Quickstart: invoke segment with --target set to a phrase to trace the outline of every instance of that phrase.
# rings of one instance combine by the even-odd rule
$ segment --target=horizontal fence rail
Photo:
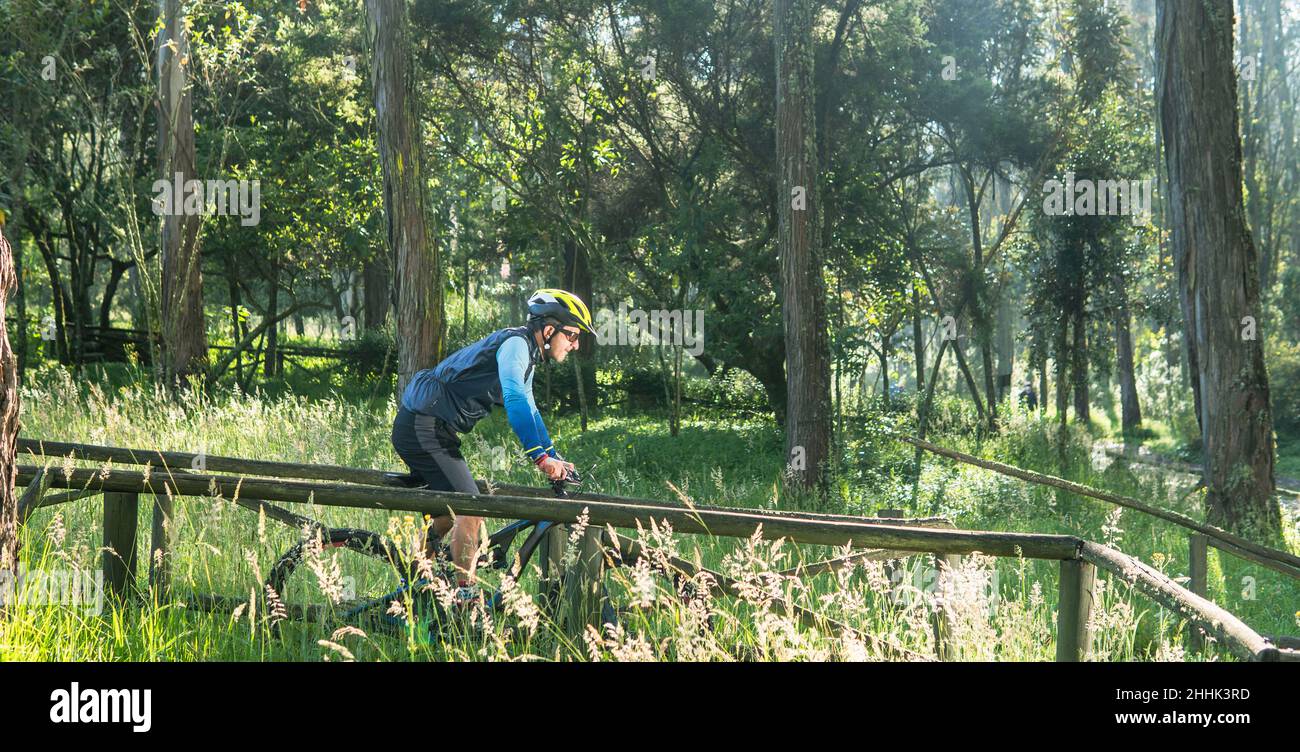
[[[677,532],[748,538],[761,529],[763,539],[785,538],[797,543],[884,548],[895,550],[966,554],[982,552],[992,555],[1049,559],[1078,559],[1082,540],[1071,536],[1024,533],[982,532],[899,526],[886,519],[858,518],[854,521],[822,518],[794,513],[779,516],[749,511],[675,507],[556,498],[466,494],[424,489],[393,488],[197,474],[75,468],[70,474],[61,469],[47,474],[46,483],[51,487],[175,496],[216,496],[419,513],[439,516],[451,513],[471,516],[548,520],[573,524],[585,510],[590,525],[636,529],[669,523]],[[18,485],[27,485],[42,468],[18,465]]]
[[[207,471],[285,479],[319,480],[399,488],[407,488],[398,474],[388,471],[340,466],[249,459],[227,456],[103,446],[88,444],[21,438],[17,441],[19,455],[54,457],[123,464],[148,465],[186,473],[199,464]],[[612,503],[630,503],[648,506],[728,511],[733,508],[606,495],[573,490],[567,493],[568,499]],[[491,482],[480,478],[476,482],[482,494],[552,498],[550,489]],[[792,516],[830,520],[861,521],[861,516],[765,509],[753,509],[752,513],[779,518]],[[906,524],[916,527],[952,527],[951,522],[942,516],[908,519]],[[881,524],[899,524],[891,520],[880,520]]]
[[[911,436],[889,433],[892,437],[926,451],[964,463],[1037,484],[1050,486],[1082,496],[1096,499],[1132,509],[1207,536],[1215,547],[1294,578],[1300,579],[1300,556],[1261,545],[1209,524],[1203,523],[1173,511],[1153,506],[1132,498],[1104,491],[1057,477],[1026,470],[943,447]]]

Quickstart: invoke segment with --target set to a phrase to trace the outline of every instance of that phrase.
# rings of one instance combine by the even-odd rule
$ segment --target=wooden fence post
[[[138,494],[108,492],[103,494],[103,536],[102,569],[105,587],[112,596],[120,600],[125,596],[128,590],[134,590],[137,559],[136,535],[138,523]]]
[[[931,618],[935,641],[936,655],[940,661],[946,661],[951,659],[952,653],[949,639],[951,634],[946,607],[937,603]],[[951,574],[944,574],[954,572],[961,566],[961,556],[956,554],[933,554],[933,564],[936,572],[934,581],[936,592],[941,587],[943,578]]]
[[[1062,559],[1060,563],[1060,574],[1056,660],[1060,662],[1076,662],[1086,660],[1090,652],[1092,634],[1090,622],[1095,592],[1096,569],[1093,564],[1080,560]]]
[[[1208,539],[1204,534],[1192,533],[1189,537],[1189,590],[1202,597],[1208,597],[1208,580],[1207,573]],[[1196,624],[1188,623],[1188,649],[1192,652],[1200,652],[1203,647],[1203,638],[1201,630]]]
[[[590,625],[600,628],[605,602],[604,582],[605,552],[602,544],[603,529],[589,525],[576,545],[576,555],[564,577],[564,615],[567,630],[574,633],[580,632]]]
[[[538,555],[541,573],[540,582],[543,606],[553,619],[558,619],[559,611],[558,607],[560,591],[564,573],[563,561],[567,545],[569,526],[565,524],[556,524],[551,526],[539,548]]]
[[[884,564],[884,573],[889,584],[886,594],[889,603],[894,604],[896,600],[896,585],[895,576],[900,571],[901,559],[887,559]],[[891,519],[904,517],[904,511],[900,509],[882,508],[877,511],[877,517]]]
[[[174,500],[171,495],[160,494],[154,496],[152,528],[152,542],[150,550],[150,583],[160,600],[165,598],[170,584],[169,579],[170,536],[173,518]]]

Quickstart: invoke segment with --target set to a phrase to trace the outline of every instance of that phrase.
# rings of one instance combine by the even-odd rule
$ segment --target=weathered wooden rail
[[[62,469],[20,464],[17,485],[38,484],[70,491],[60,497],[63,502],[87,493],[105,494],[105,548],[119,553],[124,571],[133,560],[134,532],[122,518],[136,515],[139,493],[155,497],[154,551],[166,551],[172,498],[218,496],[271,513],[273,501],[422,513],[534,519],[573,523],[585,512],[591,534],[599,541],[605,526],[630,529],[668,522],[677,532],[739,537],[785,538],[791,542],[931,554],[941,558],[970,553],[1060,561],[1061,586],[1058,613],[1057,661],[1083,660],[1088,654],[1096,567],[1105,569],[1222,642],[1231,653],[1248,660],[1300,661],[1300,652],[1280,648],[1223,609],[1178,585],[1160,572],[1120,552],[1072,536],[946,529],[943,519],[911,520],[711,507],[587,494],[561,499],[537,489],[499,486],[496,493],[466,494],[399,487],[394,474],[358,469],[23,440],[19,450],[26,456],[67,456],[110,463],[146,464],[146,472],[106,467]],[[200,457],[205,468],[281,477],[235,477],[192,470]],[[278,516],[287,524],[311,521],[280,509]],[[166,586],[166,568],[150,572],[153,582]],[[38,498],[27,503],[32,509],[43,504]],[[167,558],[151,555],[151,563]]]
[[[18,438],[18,453],[20,462],[25,454],[32,458],[44,456],[132,465],[150,465],[163,471],[191,473],[196,470],[273,478],[332,481],[355,484],[405,488],[400,474],[388,471],[333,465],[293,463],[197,453],[136,449],[87,444]],[[550,498],[551,490],[534,487],[493,483],[480,479],[476,481],[481,493]],[[681,503],[571,491],[568,498],[576,500],[687,508]],[[752,512],[778,517],[794,516],[817,519],[859,521],[860,516],[763,509]],[[909,519],[909,525],[921,527],[951,527],[951,522],[941,517]],[[726,510],[731,508],[694,504],[691,508],[703,510]],[[50,497],[40,505],[73,500],[61,497]]]
[[[1261,545],[1209,524],[1200,522],[1174,511],[1153,506],[1129,497],[1105,491],[1054,476],[1027,470],[943,447],[911,436],[890,433],[894,437],[918,448],[953,460],[1033,483],[1052,487],[1144,513],[1188,530],[1189,572],[1189,590],[1202,599],[1208,599],[1208,547],[1212,546],[1220,551],[1295,579],[1300,579],[1300,556]],[[1202,648],[1201,633],[1194,629],[1188,635],[1188,647],[1196,652]],[[1112,457],[1131,460],[1137,459],[1127,455],[1108,453]],[[1291,640],[1296,638],[1273,638]]]

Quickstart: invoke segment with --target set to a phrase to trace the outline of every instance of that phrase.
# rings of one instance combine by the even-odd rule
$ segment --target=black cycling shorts
[[[473,476],[460,451],[461,442],[459,436],[439,418],[414,413],[404,408],[399,408],[393,427],[391,439],[397,453],[415,475],[423,480],[429,489],[477,494],[479,490]]]

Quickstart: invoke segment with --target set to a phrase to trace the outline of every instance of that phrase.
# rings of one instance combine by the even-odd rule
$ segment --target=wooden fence
[[[68,457],[110,463],[101,468],[74,468],[69,471],[43,463],[19,464],[18,485],[28,487],[19,508],[24,520],[34,508],[102,493],[104,506],[105,579],[115,593],[122,593],[133,576],[136,520],[139,494],[153,496],[153,541],[150,558],[152,583],[166,589],[171,503],[175,497],[221,497],[297,526],[313,521],[268,503],[276,501],[442,515],[446,513],[573,523],[586,513],[589,537],[581,546],[636,545],[623,536],[611,541],[604,527],[631,529],[669,522],[677,532],[747,538],[758,532],[766,539],[784,538],[796,543],[872,549],[868,552],[810,565],[804,574],[831,571],[854,556],[898,557],[919,553],[933,554],[941,568],[956,564],[952,557],[976,552],[991,556],[1059,561],[1060,577],[1056,660],[1077,661],[1088,656],[1096,569],[1102,568],[1219,641],[1232,653],[1246,660],[1300,661],[1300,652],[1276,645],[1206,598],[1185,589],[1159,571],[1115,550],[1068,535],[958,530],[941,518],[894,519],[694,505],[584,493],[556,499],[543,489],[480,484],[481,494],[466,494],[399,487],[398,475],[373,470],[20,439],[20,458]],[[826,620],[803,611],[799,617],[810,623],[828,624]],[[600,577],[599,557],[589,558],[598,565],[585,571],[590,578]],[[144,472],[115,468],[119,464],[147,465]],[[935,641],[941,659],[948,653],[943,639]],[[63,493],[44,495],[49,488],[68,489]],[[687,573],[696,565],[676,562]],[[208,471],[240,473],[222,476]]]
[[[1294,579],[1300,579],[1300,556],[1260,545],[1217,527],[1197,521],[1180,513],[1146,504],[1141,501],[1056,477],[973,456],[906,435],[892,434],[896,438],[924,450],[960,462],[1037,484],[1049,486],[1144,513],[1188,530],[1189,568],[1189,589],[1202,598],[1208,598],[1208,547],[1212,546],[1223,552],[1254,563]],[[1199,650],[1201,646],[1201,635],[1194,629],[1189,635],[1189,648]],[[1271,638],[1294,647],[1300,638]]]

